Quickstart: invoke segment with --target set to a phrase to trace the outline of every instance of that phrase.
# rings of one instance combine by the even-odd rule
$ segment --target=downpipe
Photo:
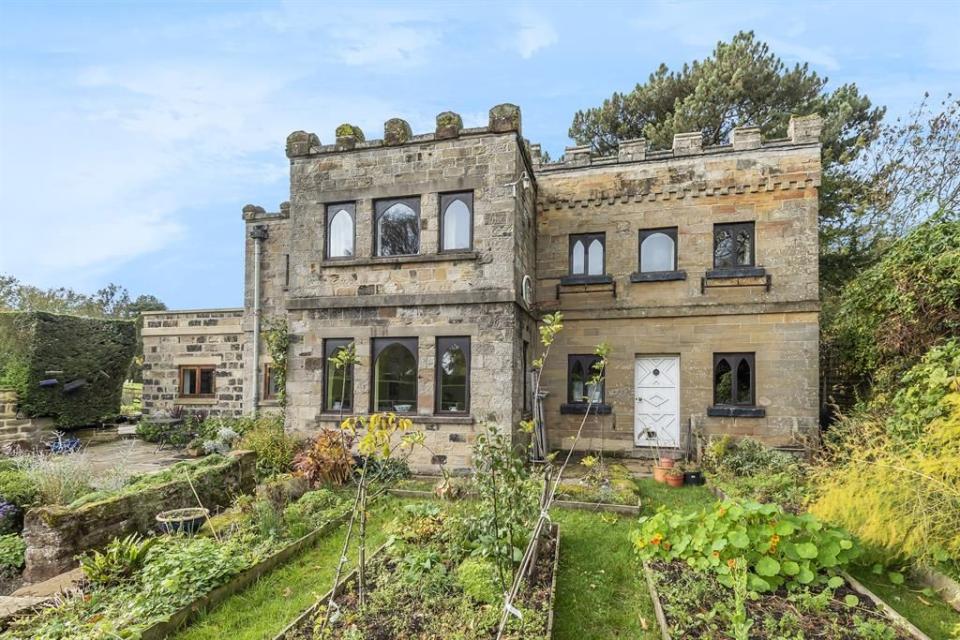
[[[268,236],[267,226],[258,224],[251,229],[250,236],[254,241],[253,289],[253,341],[252,366],[253,370],[252,377],[252,409],[254,416],[258,412],[260,397],[260,347],[261,301],[260,284],[261,278],[262,245]]]

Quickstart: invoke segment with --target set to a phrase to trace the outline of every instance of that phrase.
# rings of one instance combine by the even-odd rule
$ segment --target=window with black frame
[[[568,395],[567,402],[571,404],[586,404],[589,400],[595,405],[603,404],[604,400],[604,385],[602,379],[597,385],[590,382],[597,373],[595,368],[601,360],[598,356],[591,354],[587,355],[568,355]]]
[[[591,234],[578,234],[570,236],[569,256],[570,276],[600,276],[605,274],[605,233],[593,233]]]
[[[460,251],[472,249],[473,231],[473,192],[463,192],[465,193],[440,194],[440,251]]]
[[[436,345],[437,350],[436,395],[436,412],[464,414],[469,413],[470,355],[470,337],[438,337]]]
[[[352,364],[338,369],[331,359],[347,348],[353,343],[353,339],[329,338],[324,340],[324,352],[325,356],[324,371],[324,388],[323,409],[330,411],[351,411],[353,406],[354,373]]]
[[[372,405],[374,411],[388,411],[400,413],[411,413],[417,411],[418,385],[418,359],[417,355],[418,343],[416,338],[377,338],[373,340]]]
[[[754,266],[755,248],[755,226],[753,222],[746,222],[742,223],[722,224],[714,224],[714,269],[730,269]]]
[[[714,404],[720,406],[753,406],[755,402],[755,355],[751,353],[719,353],[714,355]]]
[[[671,272],[677,270],[677,227],[641,230],[639,231],[639,273]]]
[[[375,207],[375,250],[377,256],[415,255],[419,253],[420,243],[420,202],[418,198],[377,201]]]
[[[341,204],[331,204],[326,207],[327,232],[326,237],[326,256],[331,259],[352,257],[355,253],[355,203],[343,203]]]

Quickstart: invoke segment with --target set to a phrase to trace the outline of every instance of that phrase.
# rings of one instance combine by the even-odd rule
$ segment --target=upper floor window
[[[419,253],[420,237],[420,222],[419,218],[420,206],[419,199],[411,198],[399,200],[386,200],[376,202],[375,229],[375,247],[377,256],[411,255]]]
[[[601,361],[597,355],[589,355],[568,355],[568,403],[574,404],[579,403],[586,403],[590,401],[594,404],[602,404],[604,400],[604,387],[602,379],[597,385],[590,382],[596,374],[595,366]]]
[[[603,275],[605,271],[604,253],[605,249],[605,234],[600,232],[595,234],[579,234],[570,236],[570,274],[576,276],[588,276]]]
[[[473,222],[473,193],[467,193],[441,194],[440,199],[440,206],[441,216],[440,221],[441,251],[464,250],[472,248]]]
[[[437,398],[436,407],[437,413],[469,413],[470,349],[470,337],[437,337],[437,385],[436,392]]]
[[[639,269],[641,273],[675,271],[677,267],[677,227],[659,229],[643,230],[639,231]]]
[[[376,338],[373,343],[373,410],[406,413],[416,412],[418,395],[418,361],[417,356],[418,342],[416,338]]]
[[[755,227],[753,222],[743,222],[745,223],[721,224],[714,225],[714,268],[721,269],[754,266],[754,247]]]
[[[182,397],[212,397],[215,392],[215,367],[211,366],[181,366],[179,369],[179,377],[180,381],[179,394]]]
[[[274,400],[278,397],[279,388],[275,369],[272,364],[267,364],[264,368],[263,400]]]
[[[348,364],[344,367],[338,367],[330,360],[348,348],[354,341],[350,339],[324,339],[324,346],[325,361],[324,366],[324,386],[323,409],[333,411],[348,411],[353,409],[353,366]]]
[[[327,214],[327,258],[340,258],[353,256],[355,252],[355,205],[351,203],[328,205],[326,210]]]
[[[755,405],[755,376],[754,369],[755,361],[753,353],[719,353],[714,355],[714,405]]]

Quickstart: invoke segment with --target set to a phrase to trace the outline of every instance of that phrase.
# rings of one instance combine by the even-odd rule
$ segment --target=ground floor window
[[[182,397],[213,397],[215,390],[215,367],[211,366],[179,366],[179,395]]]
[[[325,363],[324,368],[324,391],[323,408],[330,411],[353,410],[353,387],[354,373],[352,364],[339,368],[330,360],[349,347],[354,342],[350,339],[325,339],[324,344]]]
[[[390,411],[402,413],[416,412],[417,406],[418,360],[417,356],[418,342],[416,338],[376,338],[373,342],[373,411]]]
[[[275,367],[271,364],[267,364],[264,369],[263,400],[276,400],[279,390]]]
[[[592,354],[587,355],[568,355],[568,403],[575,404],[584,404],[590,401],[595,405],[604,403],[604,387],[602,379],[597,385],[589,382],[597,372],[594,367],[600,362],[600,358]]]
[[[470,337],[437,337],[436,409],[437,413],[469,413],[470,349]]]
[[[755,361],[753,353],[716,353],[714,357],[714,405],[755,405]]]

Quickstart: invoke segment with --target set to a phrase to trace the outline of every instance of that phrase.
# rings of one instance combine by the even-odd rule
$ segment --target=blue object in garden
[[[82,444],[79,438],[73,437],[69,438],[62,438],[48,444],[48,450],[52,453],[62,454],[63,453],[71,453],[75,452],[81,448]]]
[[[58,379],[54,378],[42,380],[38,383],[38,387],[44,388],[51,387],[55,386],[59,384]]]
[[[81,378],[67,383],[64,385],[63,390],[64,393],[71,393],[81,388],[87,384],[86,380]]]

